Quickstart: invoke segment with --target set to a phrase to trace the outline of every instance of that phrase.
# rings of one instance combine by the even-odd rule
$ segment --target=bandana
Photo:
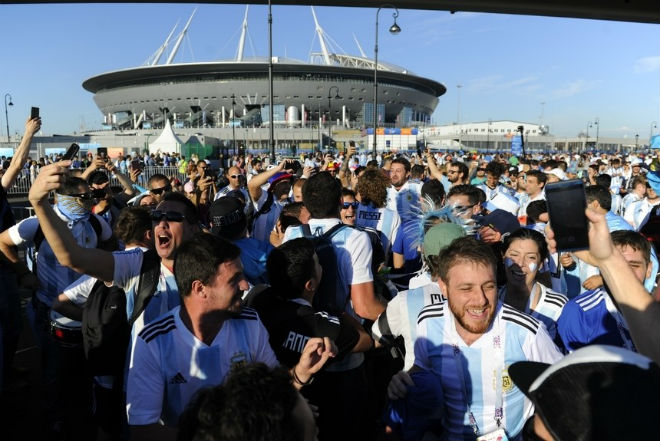
[[[70,196],[57,194],[57,208],[64,216],[73,221],[79,221],[88,219],[91,211],[83,206],[78,202],[78,198]]]

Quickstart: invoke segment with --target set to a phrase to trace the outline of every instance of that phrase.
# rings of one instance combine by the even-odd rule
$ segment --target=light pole
[[[328,95],[328,135],[330,147],[332,146],[332,137],[331,133],[332,127],[331,102],[331,98],[338,99],[342,99],[342,98],[338,93],[338,86],[332,86],[329,88]],[[336,93],[334,97],[332,97],[332,90],[336,88]]]
[[[275,155],[274,132],[274,120],[273,97],[273,65],[272,58],[273,60],[272,49],[272,21],[271,0],[268,0],[268,18],[269,40],[269,63],[268,67],[269,83],[269,104],[270,108],[269,115],[269,140],[270,160],[271,164],[275,164]]]
[[[584,147],[584,151],[586,151],[588,147],[589,128],[592,127],[592,123],[590,121],[587,123],[586,132],[585,143]]]
[[[460,90],[462,87],[462,85],[458,84],[456,85],[457,91],[457,123],[460,127]]]
[[[599,132],[599,119],[600,118],[596,117],[594,123],[594,125],[596,125],[597,132],[596,136],[596,140],[595,149],[598,150]]]
[[[637,151],[638,145],[639,134],[636,134],[635,137],[636,139],[635,148]]]
[[[322,150],[322,139],[321,126],[322,122],[321,113],[321,102],[319,98],[318,105],[318,151],[321,152]]]
[[[491,129],[492,119],[489,118],[488,122],[487,139],[486,150],[486,154],[488,154],[489,150],[490,137]]]
[[[657,126],[657,125],[655,121],[651,123],[650,130],[650,134],[649,138],[650,140],[653,136],[653,129],[658,127]]]
[[[395,35],[401,32],[401,28],[397,25],[396,20],[399,14],[398,10],[394,5],[388,4],[384,4],[378,8],[376,15],[375,28],[374,64],[374,86],[373,109],[373,125],[374,129],[373,140],[373,159],[376,160],[377,150],[377,130],[378,122],[377,118],[378,112],[377,108],[378,104],[377,92],[378,92],[377,72],[378,68],[378,17],[381,9],[387,7],[395,10],[396,11],[392,14],[394,21],[393,25],[389,27],[389,32]]]
[[[235,112],[234,107],[236,103],[235,100],[235,94],[232,94],[231,99],[232,97],[232,139],[233,139],[232,143],[234,154],[235,156],[236,154],[236,147],[235,126]],[[272,107],[271,110],[272,112]]]
[[[10,136],[8,120],[8,106],[13,106],[12,97],[9,93],[6,93],[4,97],[5,103],[5,113],[6,119],[7,139],[8,144],[10,141]],[[7,103],[7,98],[9,98],[9,103]]]

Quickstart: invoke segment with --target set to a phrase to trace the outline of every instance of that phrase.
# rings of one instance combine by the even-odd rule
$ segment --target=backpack
[[[639,231],[642,235],[646,237],[649,242],[654,246],[657,252],[660,252],[660,204],[654,206],[651,210],[648,217],[647,222],[641,227]]]
[[[347,287],[343,285],[338,273],[337,260],[337,252],[331,240],[337,233],[345,228],[350,228],[365,232],[369,238],[372,246],[372,273],[374,277],[374,289],[377,294],[382,295],[382,288],[377,275],[380,264],[384,262],[385,255],[378,231],[370,228],[352,226],[344,224],[337,224],[320,236],[313,235],[308,224],[302,224],[302,229],[305,236],[313,241],[316,253],[323,271],[321,280],[314,297],[313,305],[316,310],[324,310],[339,316],[344,310],[349,297],[342,297]]]
[[[134,308],[131,318],[127,320],[126,309],[126,295],[123,289],[114,286],[108,287],[101,279],[96,282],[83,308],[82,323],[83,347],[89,371],[92,375],[121,375],[124,368],[126,353],[133,324],[146,307],[149,301],[153,297],[160,275],[160,260],[155,250],[149,250],[144,253],[134,304]]]

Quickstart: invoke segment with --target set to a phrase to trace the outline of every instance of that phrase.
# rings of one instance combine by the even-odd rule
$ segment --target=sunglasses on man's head
[[[163,193],[164,192],[168,192],[172,190],[172,186],[169,184],[165,186],[160,188],[155,189],[151,189],[150,191],[152,194],[159,195]]]
[[[343,209],[348,209],[349,207],[353,207],[355,210],[359,206],[359,202],[344,202],[342,203]]]
[[[150,215],[153,222],[160,222],[164,218],[169,222],[183,222],[185,219],[185,215],[181,213],[173,211],[169,211],[153,210]]]

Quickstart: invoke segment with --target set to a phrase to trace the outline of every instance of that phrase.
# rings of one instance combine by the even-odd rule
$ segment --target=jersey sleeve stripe
[[[515,309],[507,305],[506,304],[502,315],[508,315],[525,321],[529,323],[533,328],[538,328],[540,322],[534,318]]]
[[[150,333],[155,332],[164,327],[170,324],[174,324],[174,316],[169,315],[164,319],[160,320],[156,322],[152,322],[139,333],[138,336],[143,338],[143,339],[147,338]]]
[[[160,335],[163,335],[168,333],[172,330],[176,329],[176,326],[173,322],[172,324],[165,328],[157,332],[151,334],[143,340],[147,343],[148,343]]]
[[[546,303],[554,305],[560,308],[562,308],[565,306],[565,302],[561,302],[553,300],[548,298],[547,300],[546,298]]]
[[[551,300],[559,303],[563,306],[568,301],[566,297],[562,297],[556,296],[546,295],[546,299],[550,301]]]
[[[528,325],[528,323],[522,321],[512,317],[508,317],[504,315],[503,314],[502,319],[508,321],[515,323],[527,329],[534,334],[538,333],[537,332],[537,328],[534,328]]]
[[[424,320],[429,318],[438,317],[443,317],[444,315],[444,313],[421,313],[419,316],[417,323],[418,324],[419,324]]]

